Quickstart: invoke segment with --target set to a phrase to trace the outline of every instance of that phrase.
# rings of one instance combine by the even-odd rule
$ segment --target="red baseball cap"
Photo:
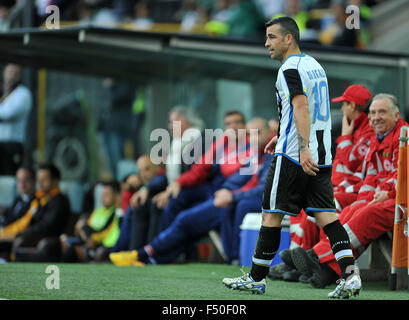
[[[350,85],[345,91],[342,95],[342,96],[334,98],[330,101],[335,102],[340,102],[344,101],[353,102],[357,105],[360,106],[365,106],[367,102],[372,96],[370,92],[365,86],[361,85]]]

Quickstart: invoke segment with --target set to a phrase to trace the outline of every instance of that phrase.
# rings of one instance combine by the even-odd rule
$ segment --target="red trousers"
[[[308,215],[303,211],[296,217],[290,217],[290,234],[292,247],[296,246],[300,246],[305,250],[311,249],[320,239],[320,229],[318,225],[314,222],[308,219]]]
[[[337,213],[339,213],[345,208],[357,200],[357,193],[350,193],[339,191],[340,192],[335,192],[334,195],[335,198],[337,203],[336,204]]]
[[[367,201],[359,202],[345,208],[341,213],[339,217],[340,222],[344,227],[348,234],[353,252],[356,259],[363,253],[370,243],[378,238],[387,231],[393,230],[394,222],[395,199],[390,199],[369,205]],[[328,238],[323,238],[315,245],[313,249],[319,258],[321,263],[326,263],[336,272],[341,276],[341,271],[337,262],[332,252]]]

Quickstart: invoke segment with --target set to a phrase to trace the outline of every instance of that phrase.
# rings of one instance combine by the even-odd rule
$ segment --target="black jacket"
[[[70,206],[68,198],[62,194],[58,194],[51,199],[45,206],[39,207],[37,211],[32,218],[29,225],[27,229],[23,234],[23,236],[31,236],[42,237],[59,236],[63,231],[68,221],[70,214]]]
[[[31,202],[34,198],[34,193],[30,195],[29,195],[27,201],[24,201],[21,195],[17,196],[14,201],[11,207],[6,209],[2,215],[0,217],[0,227],[4,227],[10,224],[19,219],[27,212],[30,207]]]

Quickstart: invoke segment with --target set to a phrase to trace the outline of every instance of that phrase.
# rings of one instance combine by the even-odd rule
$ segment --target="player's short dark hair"
[[[102,182],[102,186],[111,188],[112,191],[117,194],[120,193],[120,184],[119,182],[115,180],[110,180],[112,181],[108,181]]]
[[[243,113],[239,111],[235,110],[230,110],[232,111],[227,111],[224,115],[224,119],[229,116],[233,115],[237,115],[241,116],[243,123],[245,123],[245,117]]]
[[[291,34],[297,45],[299,45],[300,37],[300,32],[297,24],[295,20],[290,17],[286,16],[285,17],[281,17],[273,19],[265,23],[266,28],[276,24],[279,24],[281,28],[281,32],[284,36],[288,34]]]
[[[50,163],[46,164],[44,164],[39,167],[39,170],[45,170],[49,171],[51,178],[55,180],[59,180],[61,179],[61,175],[60,171],[54,164]]]

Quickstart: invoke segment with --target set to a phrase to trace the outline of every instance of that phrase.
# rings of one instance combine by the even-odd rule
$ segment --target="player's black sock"
[[[333,221],[335,222],[330,223],[323,227],[323,230],[328,237],[331,247],[333,253],[340,267],[342,274],[342,278],[346,279],[349,276],[353,273],[355,268],[354,263],[355,262],[348,235],[345,229],[341,224],[339,220]]]
[[[275,255],[278,250],[280,244],[281,232],[281,227],[271,227],[261,226],[254,254],[252,261],[252,266],[250,274],[254,281],[259,281],[265,278],[268,274],[270,265]]]

